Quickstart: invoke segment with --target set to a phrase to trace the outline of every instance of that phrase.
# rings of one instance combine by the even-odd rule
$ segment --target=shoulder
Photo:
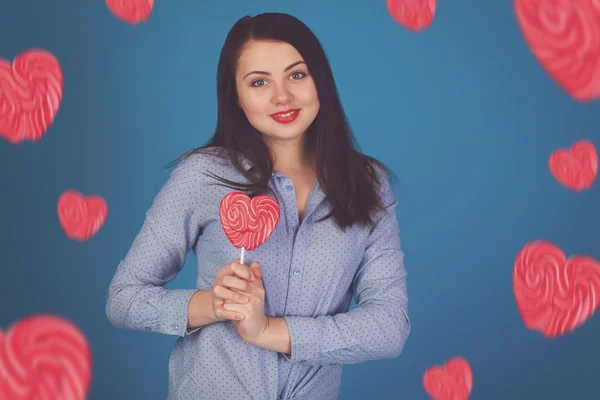
[[[199,175],[198,178],[200,178],[209,172],[218,173],[228,168],[228,164],[226,156],[224,152],[218,148],[214,147],[203,149],[199,151],[193,151],[185,154],[177,164],[172,173],[190,174]]]
[[[390,174],[394,175],[393,171],[382,162],[374,157],[366,155],[361,153],[360,155],[362,160],[362,162],[368,177],[371,178],[378,192],[385,192],[391,189],[390,178]]]
[[[374,184],[374,187],[379,197],[382,197],[383,205],[385,207],[392,205],[397,202],[397,198],[393,190],[392,183],[397,177],[392,169],[379,160],[373,157],[367,155],[361,154],[363,162],[365,166],[367,174]]]

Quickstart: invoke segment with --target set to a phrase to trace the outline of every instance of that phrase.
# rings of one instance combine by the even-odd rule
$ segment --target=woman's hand
[[[243,294],[242,292],[250,291],[249,283],[255,279],[251,269],[244,265],[240,264],[239,258],[234,261],[224,265],[218,270],[213,283],[211,291],[211,303],[215,321],[238,320],[243,319],[243,314],[227,310],[223,308],[224,302],[239,303],[243,304],[249,300],[249,296]]]
[[[249,291],[239,293],[249,297],[249,301],[244,304],[225,300],[222,308],[231,312],[236,312],[244,315],[243,319],[233,321],[241,338],[251,343],[259,338],[265,331],[270,321],[264,312],[264,305],[265,291],[261,277],[262,277],[261,265],[257,261],[249,265],[255,279],[248,282]]]

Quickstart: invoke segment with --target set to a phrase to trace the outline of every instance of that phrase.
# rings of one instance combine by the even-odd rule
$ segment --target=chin
[[[291,126],[295,124],[285,125],[281,125],[274,121],[262,130],[258,130],[268,137],[279,138],[285,138],[290,139],[296,137],[301,136],[306,129],[299,125]]]
[[[302,132],[296,132],[298,131],[290,132],[280,132],[282,131],[274,132],[272,131],[267,134],[262,135],[270,139],[281,140],[289,140],[302,138],[304,131]]]

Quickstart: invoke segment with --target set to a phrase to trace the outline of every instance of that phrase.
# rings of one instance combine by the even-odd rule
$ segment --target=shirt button
[[[291,185],[287,185],[286,188],[288,191],[292,191],[293,190],[293,186]]]
[[[293,270],[293,274],[296,276],[298,276],[300,274],[299,270],[295,270],[294,272]]]
[[[178,330],[179,326],[178,328],[178,325],[172,325],[172,327],[174,330]]]

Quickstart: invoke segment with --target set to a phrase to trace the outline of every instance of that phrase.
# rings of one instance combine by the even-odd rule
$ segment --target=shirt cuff
[[[202,327],[195,328],[189,332],[187,328],[188,316],[188,309],[189,303],[192,297],[199,289],[169,289],[160,301],[161,313],[161,331],[168,334],[177,335],[183,337],[192,333],[201,328]]]
[[[186,329],[185,336],[191,335],[192,334],[201,329],[204,326],[201,326],[194,328],[190,330],[191,329]]]
[[[309,359],[318,359],[322,351],[322,341],[321,326],[317,318],[294,316],[284,316],[290,333],[291,343],[291,355],[281,353],[286,359],[292,363],[303,361]]]

